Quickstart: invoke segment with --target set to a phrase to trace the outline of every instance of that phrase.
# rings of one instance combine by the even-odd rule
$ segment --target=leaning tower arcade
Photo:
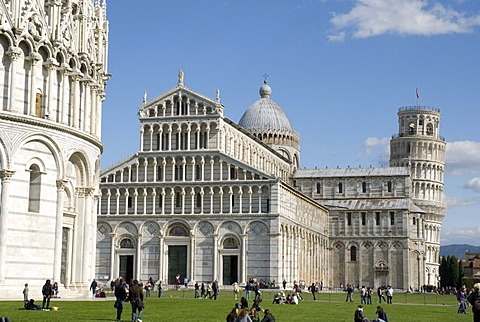
[[[400,108],[398,112],[399,130],[398,135],[394,136],[390,143],[390,166],[408,166],[411,170],[412,185],[411,190],[411,197],[414,202],[423,212],[419,211],[411,214],[409,220],[410,248],[409,261],[413,272],[418,271],[418,284],[436,285],[439,277],[438,267],[440,244],[440,233],[442,221],[445,215],[445,206],[443,196],[445,155],[446,143],[444,138],[440,136],[440,110],[432,107],[411,106]]]

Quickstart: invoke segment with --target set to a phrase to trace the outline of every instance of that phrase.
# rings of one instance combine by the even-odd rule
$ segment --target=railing
[[[420,106],[416,105],[418,106],[408,106],[400,107],[398,110],[398,112],[407,111],[421,110],[428,111],[439,112],[440,114],[440,109],[438,108],[426,106]]]
[[[425,135],[413,134],[402,133],[398,134],[394,134],[390,137],[393,139],[401,137],[417,137],[422,138],[426,137]],[[445,137],[441,136],[439,136],[439,138],[440,140],[445,142]],[[431,138],[434,138],[432,135]]]

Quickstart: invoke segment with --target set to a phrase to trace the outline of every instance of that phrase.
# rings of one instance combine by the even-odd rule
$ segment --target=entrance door
[[[120,263],[119,272],[120,274],[127,283],[130,283],[133,278],[133,270],[134,256],[132,255],[120,255]]]
[[[175,277],[178,273],[180,275],[181,283],[183,283],[183,278],[187,277],[187,246],[179,245],[175,245],[171,246],[168,246],[168,284],[175,284]]]
[[[223,285],[231,285],[236,282],[238,282],[238,256],[223,256]]]

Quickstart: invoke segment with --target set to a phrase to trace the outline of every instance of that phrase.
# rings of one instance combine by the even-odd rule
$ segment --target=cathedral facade
[[[226,118],[218,91],[214,100],[186,88],[181,71],[176,87],[141,106],[138,113],[140,122],[140,151],[103,171],[101,177],[98,213],[96,278],[105,282],[117,276],[146,280],[150,277],[172,285],[177,274],[192,281],[207,282],[217,279],[220,284],[245,283],[251,278],[267,281],[288,281],[322,282],[326,288],[349,284],[376,287],[389,284],[398,289],[417,289],[426,284],[437,285],[441,224],[445,211],[443,200],[443,183],[445,140],[439,135],[440,111],[434,108],[416,106],[399,109],[399,133],[392,137],[390,167],[333,169],[300,169],[300,136],[293,128],[284,111],[270,98],[272,88],[265,82],[260,89],[260,99],[248,108],[238,123]]]
[[[87,288],[94,275],[95,259],[96,204],[100,170],[99,161],[103,148],[100,140],[102,107],[105,84],[109,77],[107,70],[108,25],[105,2],[81,0],[48,1],[0,0],[0,85],[0,164],[1,186],[0,224],[0,297],[17,297],[19,285],[29,282],[32,296],[37,297],[47,278],[69,288]]]

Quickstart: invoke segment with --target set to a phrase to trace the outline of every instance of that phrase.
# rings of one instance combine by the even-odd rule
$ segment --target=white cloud
[[[347,31],[353,34],[353,38],[365,38],[387,34],[429,36],[443,34],[472,32],[476,26],[480,26],[480,14],[468,16],[464,13],[438,3],[429,4],[431,3],[427,0],[355,0],[355,5],[350,12],[341,14],[333,13],[333,18],[330,20],[334,27],[334,31],[327,37],[331,41],[344,41]]]
[[[448,198],[447,196],[446,200],[448,209],[449,208],[461,207],[470,206],[474,206],[480,204],[480,200],[476,199],[470,199],[452,198]]]
[[[480,173],[480,142],[466,141],[447,142],[447,145],[445,159],[446,166],[445,169],[448,174],[455,175],[477,174]]]
[[[480,233],[480,226],[475,227],[462,227],[442,228],[441,239],[441,245],[458,244],[471,244],[478,245],[478,237]]]
[[[381,165],[389,165],[389,159],[390,147],[389,143],[391,138],[385,137],[381,138],[373,137],[369,137],[363,142],[364,150],[360,153],[358,157],[362,159],[368,158],[370,162],[377,163]]]
[[[480,178],[478,177],[474,178],[472,178],[469,182],[464,185],[464,188],[473,190],[474,192],[479,193],[480,193]]]

